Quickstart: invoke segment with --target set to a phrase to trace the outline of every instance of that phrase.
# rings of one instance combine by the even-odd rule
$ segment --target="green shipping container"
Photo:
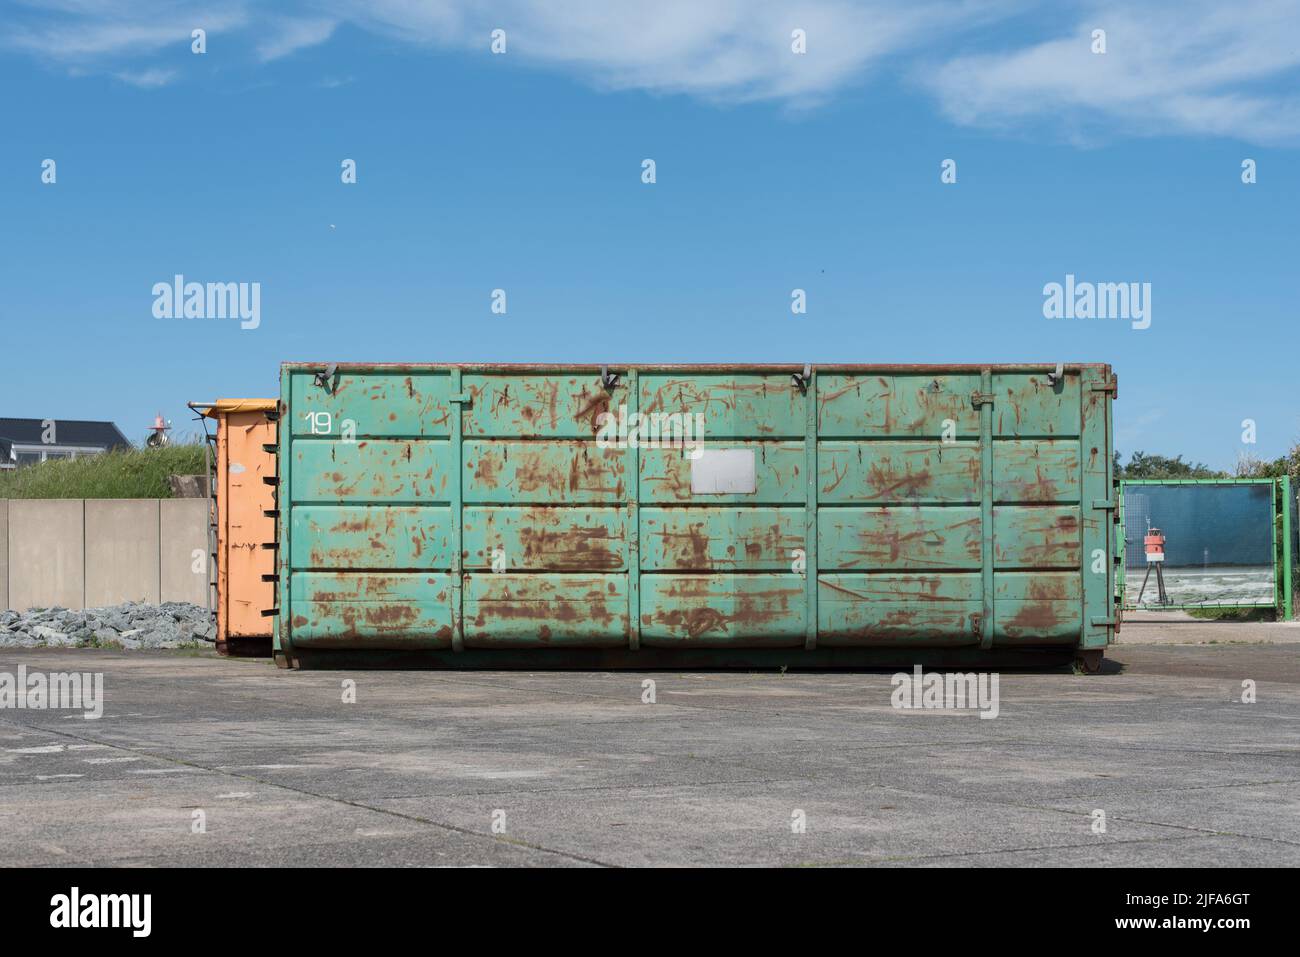
[[[282,367],[277,489],[277,661],[284,666],[327,666],[364,660],[445,666],[604,667],[1035,663],[1075,657],[1094,670],[1115,629],[1111,403],[1117,383],[1107,365],[884,366],[850,365],[396,365],[287,363]]]

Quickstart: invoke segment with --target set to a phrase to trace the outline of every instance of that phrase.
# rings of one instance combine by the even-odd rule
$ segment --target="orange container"
[[[264,545],[275,541],[275,518],[265,513],[275,508],[274,488],[262,478],[276,476],[276,455],[263,446],[274,446],[277,438],[276,399],[220,399],[204,409],[203,414],[217,421],[216,464],[213,479],[213,524],[215,528],[217,646],[222,654],[271,654],[272,619],[262,612],[275,606],[275,583],[265,577],[275,574],[275,552]]]

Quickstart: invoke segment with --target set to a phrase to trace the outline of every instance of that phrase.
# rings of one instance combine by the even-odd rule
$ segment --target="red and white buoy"
[[[1161,605],[1172,604],[1171,600],[1168,595],[1163,577],[1163,565],[1165,558],[1165,549],[1166,539],[1159,528],[1149,527],[1144,538],[1144,546],[1147,568],[1138,596],[1138,604],[1141,605],[1142,598],[1153,568],[1156,574],[1157,584],[1157,602]]]

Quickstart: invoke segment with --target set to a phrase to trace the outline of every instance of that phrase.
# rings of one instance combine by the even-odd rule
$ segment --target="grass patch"
[[[1275,621],[1276,617],[1274,608],[1196,608],[1187,610],[1188,614],[1196,619],[1237,622]]]
[[[183,657],[207,657],[220,658],[215,649],[215,643],[198,640],[184,642],[171,649],[157,649]]]
[[[73,460],[55,460],[23,466],[17,469],[0,472],[0,499],[171,498],[168,476],[174,474],[203,474],[205,470],[204,446],[200,443],[167,446],[158,450],[146,449],[117,450]]]
[[[77,641],[75,647],[80,648],[122,650],[124,647],[120,642],[114,639],[101,639],[94,636],[88,636]]]

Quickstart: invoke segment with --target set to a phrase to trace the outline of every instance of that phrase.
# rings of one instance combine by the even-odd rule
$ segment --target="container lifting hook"
[[[328,365],[324,371],[315,373],[314,377],[314,381],[317,386],[322,388],[328,393],[332,393],[337,373],[337,363],[332,363]]]

